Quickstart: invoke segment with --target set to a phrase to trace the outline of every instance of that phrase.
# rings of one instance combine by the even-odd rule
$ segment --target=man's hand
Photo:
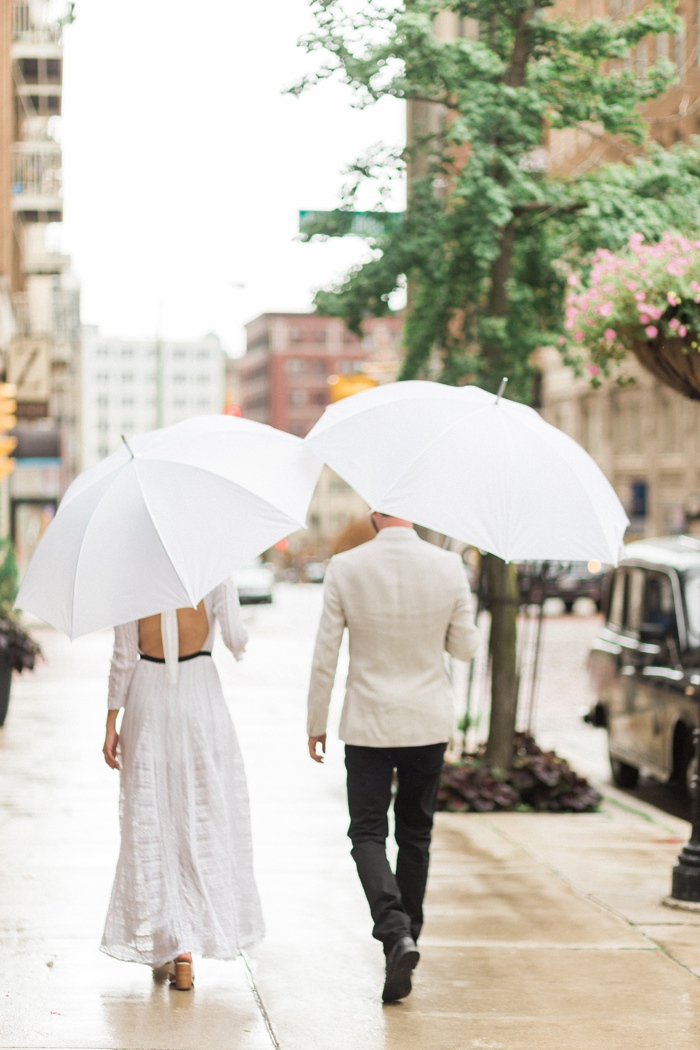
[[[325,755],[327,733],[319,736],[309,736],[308,741],[308,745],[310,757],[317,763],[323,763],[324,761],[323,755]],[[317,754],[317,746],[320,742],[321,746],[322,754]]]

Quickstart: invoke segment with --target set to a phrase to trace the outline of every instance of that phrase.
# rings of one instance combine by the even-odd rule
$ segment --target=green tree
[[[676,74],[673,66],[661,59],[639,76],[624,60],[644,37],[677,29],[673,0],[660,0],[627,17],[576,22],[557,14],[548,0],[311,0],[317,26],[305,43],[310,52],[323,52],[323,65],[295,88],[296,92],[335,75],[353,87],[360,106],[387,97],[442,105],[445,114],[438,132],[422,135],[401,154],[382,149],[354,164],[340,210],[353,210],[359,186],[373,179],[380,188],[404,164],[420,158],[423,174],[410,180],[408,208],[402,225],[389,224],[372,242],[373,258],[350,272],[337,287],[317,293],[316,304],[320,311],[342,317],[357,331],[365,315],[387,313],[391,294],[407,280],[410,291],[404,333],[406,355],[400,379],[425,376],[437,361],[440,381],[456,384],[473,381],[495,390],[502,375],[510,377],[509,394],[528,399],[533,378],[529,358],[536,347],[555,340],[561,329],[561,303],[565,270],[558,260],[575,251],[576,222],[587,211],[591,232],[597,223],[582,192],[584,183],[547,178],[540,161],[548,129],[581,128],[641,145],[646,135],[639,104],[660,94]],[[516,710],[514,583],[512,569],[489,555],[488,576],[491,592],[500,602],[492,623],[493,687],[488,757],[498,769],[510,766]],[[476,33],[447,40],[436,38],[433,20],[443,11],[469,20]]]

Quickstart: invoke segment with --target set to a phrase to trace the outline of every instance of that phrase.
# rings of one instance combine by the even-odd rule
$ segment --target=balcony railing
[[[35,142],[15,143],[12,156],[12,182],[13,210],[21,210],[28,208],[43,208],[42,202],[55,204],[62,197],[62,168],[61,153],[55,143],[49,142],[41,145]]]
[[[46,22],[38,25],[32,18],[32,5],[25,2],[15,2],[13,6],[13,40],[34,43],[58,43],[61,39],[62,27],[60,23],[54,22]]]

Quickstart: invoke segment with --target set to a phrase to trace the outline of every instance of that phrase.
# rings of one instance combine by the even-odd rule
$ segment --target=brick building
[[[349,374],[362,371],[384,381],[395,379],[401,357],[401,319],[395,316],[366,320],[362,339],[348,330],[341,320],[308,313],[264,313],[248,324],[246,354],[230,363],[233,373],[230,382],[243,416],[304,437],[322,414],[329,400],[328,376],[335,374]]]

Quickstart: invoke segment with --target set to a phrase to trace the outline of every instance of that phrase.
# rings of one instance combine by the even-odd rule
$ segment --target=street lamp
[[[671,897],[667,903],[684,902],[700,906],[700,728],[695,728],[693,732],[694,756],[694,773],[691,786],[692,798],[692,827],[690,840],[683,848],[678,857],[678,864],[673,868]]]

